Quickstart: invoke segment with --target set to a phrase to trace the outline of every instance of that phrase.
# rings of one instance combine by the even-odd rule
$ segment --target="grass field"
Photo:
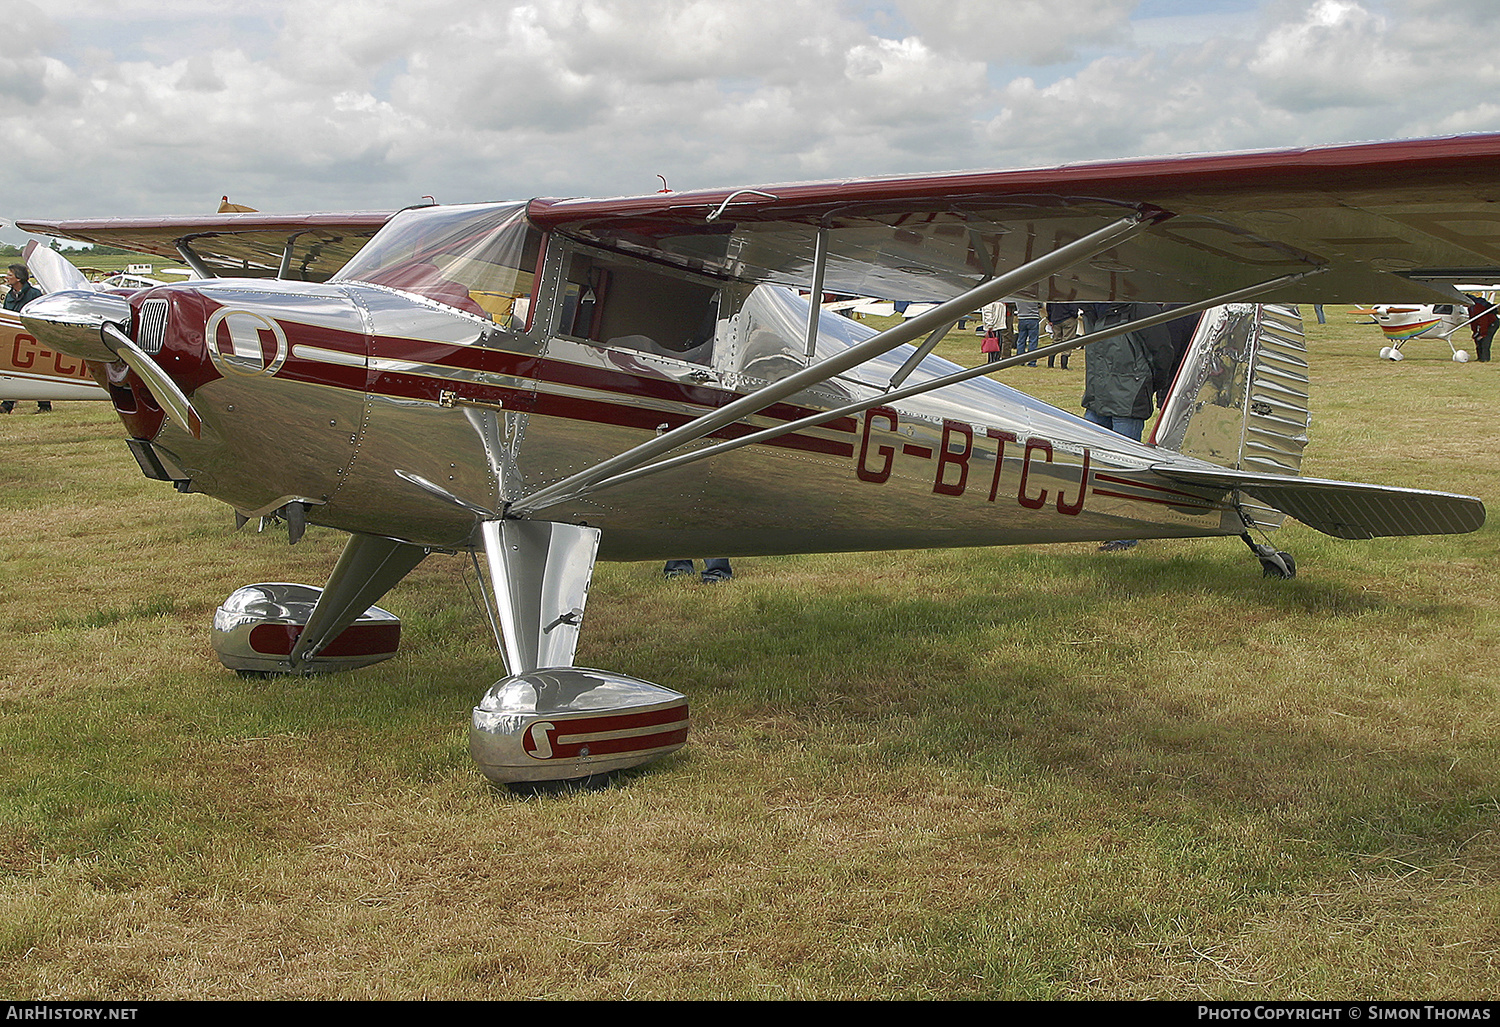
[[[1098,554],[1091,545],[738,560],[732,586],[662,581],[658,564],[600,565],[577,659],[683,690],[694,704],[688,748],[597,793],[525,798],[488,786],[466,756],[467,711],[501,670],[463,559],[433,556],[382,602],[405,619],[403,654],[379,667],[312,680],[243,681],[218,667],[207,642],[211,612],[236,586],[256,580],[324,581],[344,538],[314,527],[300,545],[234,527],[229,509],[140,477],[102,403],[1,417],[0,534],[7,580],[0,607],[0,993],[12,998],[1456,998],[1500,995],[1500,706],[1497,527],[1468,536],[1344,542],[1291,523],[1274,538],[1297,557],[1298,579],[1269,582],[1238,540],[1148,542],[1128,553]],[[1378,360],[1379,332],[1334,309],[1328,327],[1312,325],[1314,427],[1304,473],[1500,497],[1500,453],[1490,435],[1500,364],[1452,364],[1442,343],[1413,343],[1400,366]],[[1081,358],[1067,371],[1016,367],[1004,380],[1073,409],[1082,386]],[[944,345],[960,359],[978,360],[977,341],[961,335]]]

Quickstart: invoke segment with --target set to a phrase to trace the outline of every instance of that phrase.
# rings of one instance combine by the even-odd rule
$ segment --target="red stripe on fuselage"
[[[632,404],[475,384],[463,383],[464,399],[500,403],[507,409],[532,414],[653,431],[665,424],[669,430],[690,422],[696,414],[670,412]],[[451,382],[417,374],[386,372],[379,376],[375,390],[380,395],[437,402],[439,393],[452,386]],[[795,433],[790,433],[767,443],[781,447],[852,458],[854,444]],[[715,431],[706,437],[733,440],[763,429],[753,425],[735,423]]]
[[[1156,484],[1118,477],[1110,474],[1096,472],[1094,478],[1096,483],[1093,492],[1098,495],[1169,506],[1209,510],[1226,508],[1203,496]],[[1160,494],[1156,496],[1133,495],[1099,488],[1097,483],[1100,481]]]
[[[504,404],[508,410],[652,430],[665,423],[674,428],[691,420],[698,413],[676,413],[630,403],[632,398],[682,403],[710,411],[741,398],[741,394],[606,368],[591,367],[478,346],[457,346],[404,338],[376,337],[373,348],[376,359],[429,365],[436,369],[466,370],[616,394],[621,401],[561,396],[542,391],[465,382],[422,372],[376,370],[369,376],[364,368],[297,356],[297,346],[310,346],[363,358],[365,336],[299,323],[282,322],[292,351],[277,378],[436,403],[441,392],[460,386],[465,399]],[[848,458],[853,456],[853,444],[800,433],[791,433],[767,444]],[[756,415],[788,422],[821,411],[777,402]],[[711,434],[721,440],[742,437],[762,429],[738,422]],[[853,436],[856,426],[855,418],[845,416],[821,426]]]

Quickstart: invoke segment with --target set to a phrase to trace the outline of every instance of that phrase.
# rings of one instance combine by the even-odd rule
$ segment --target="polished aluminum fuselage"
[[[141,297],[171,304],[165,344],[155,359],[180,383],[203,419],[200,439],[169,419],[125,418],[203,491],[254,517],[300,501],[310,522],[442,548],[473,548],[479,511],[499,512],[516,499],[764,386],[765,380],[734,369],[548,333],[551,282],[540,284],[533,327],[511,328],[399,290],[355,283],[305,284],[219,280],[163,287]],[[1176,484],[1149,471],[1151,464],[1187,458],[1123,438],[991,380],[978,379],[641,479],[547,509],[546,518],[602,528],[601,558],[626,559],[817,552],[1232,534],[1244,529],[1224,495]],[[911,350],[904,347],[717,433],[724,439],[876,395]],[[955,370],[948,362],[928,357],[909,382]]]

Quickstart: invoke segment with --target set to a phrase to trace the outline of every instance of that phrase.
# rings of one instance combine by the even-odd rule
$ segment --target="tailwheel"
[[[1296,576],[1295,560],[1290,553],[1283,551],[1274,551],[1270,557],[1261,557],[1263,577],[1272,577],[1284,579],[1290,579]]]
[[[1248,533],[1242,533],[1240,537],[1257,557],[1261,564],[1264,578],[1293,579],[1296,575],[1295,561],[1290,553],[1278,550],[1271,546],[1255,542]]]

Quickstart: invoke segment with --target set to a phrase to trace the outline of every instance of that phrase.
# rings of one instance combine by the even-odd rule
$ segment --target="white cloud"
[[[0,40],[0,142],[26,172],[9,177],[3,214],[33,217],[207,211],[223,192],[266,210],[362,208],[402,205],[428,193],[446,200],[652,191],[662,173],[675,188],[1054,162],[1162,153],[1500,129],[1494,49],[1500,6],[1484,0],[1258,0],[1195,9],[1189,32],[1175,16],[1135,23],[1136,0],[1024,0],[999,6],[952,0],[829,3],[815,0],[508,0],[326,0],[320,3],[56,0],[45,8],[19,1]]]
[[[1053,0],[1010,0],[1005,4],[977,3],[972,0],[896,0],[895,6],[910,29],[938,50],[971,60],[1000,65],[1042,65],[1073,60],[1080,47],[1122,42],[1129,38],[1129,17],[1139,0],[1081,0],[1063,5]]]
[[[1390,35],[1391,26],[1385,18],[1366,10],[1352,0],[1316,0],[1300,18],[1274,27],[1262,41],[1247,67],[1259,82],[1261,97],[1288,111],[1310,111],[1328,107],[1369,107],[1389,103],[1417,84],[1421,76],[1410,53],[1398,47]]]

